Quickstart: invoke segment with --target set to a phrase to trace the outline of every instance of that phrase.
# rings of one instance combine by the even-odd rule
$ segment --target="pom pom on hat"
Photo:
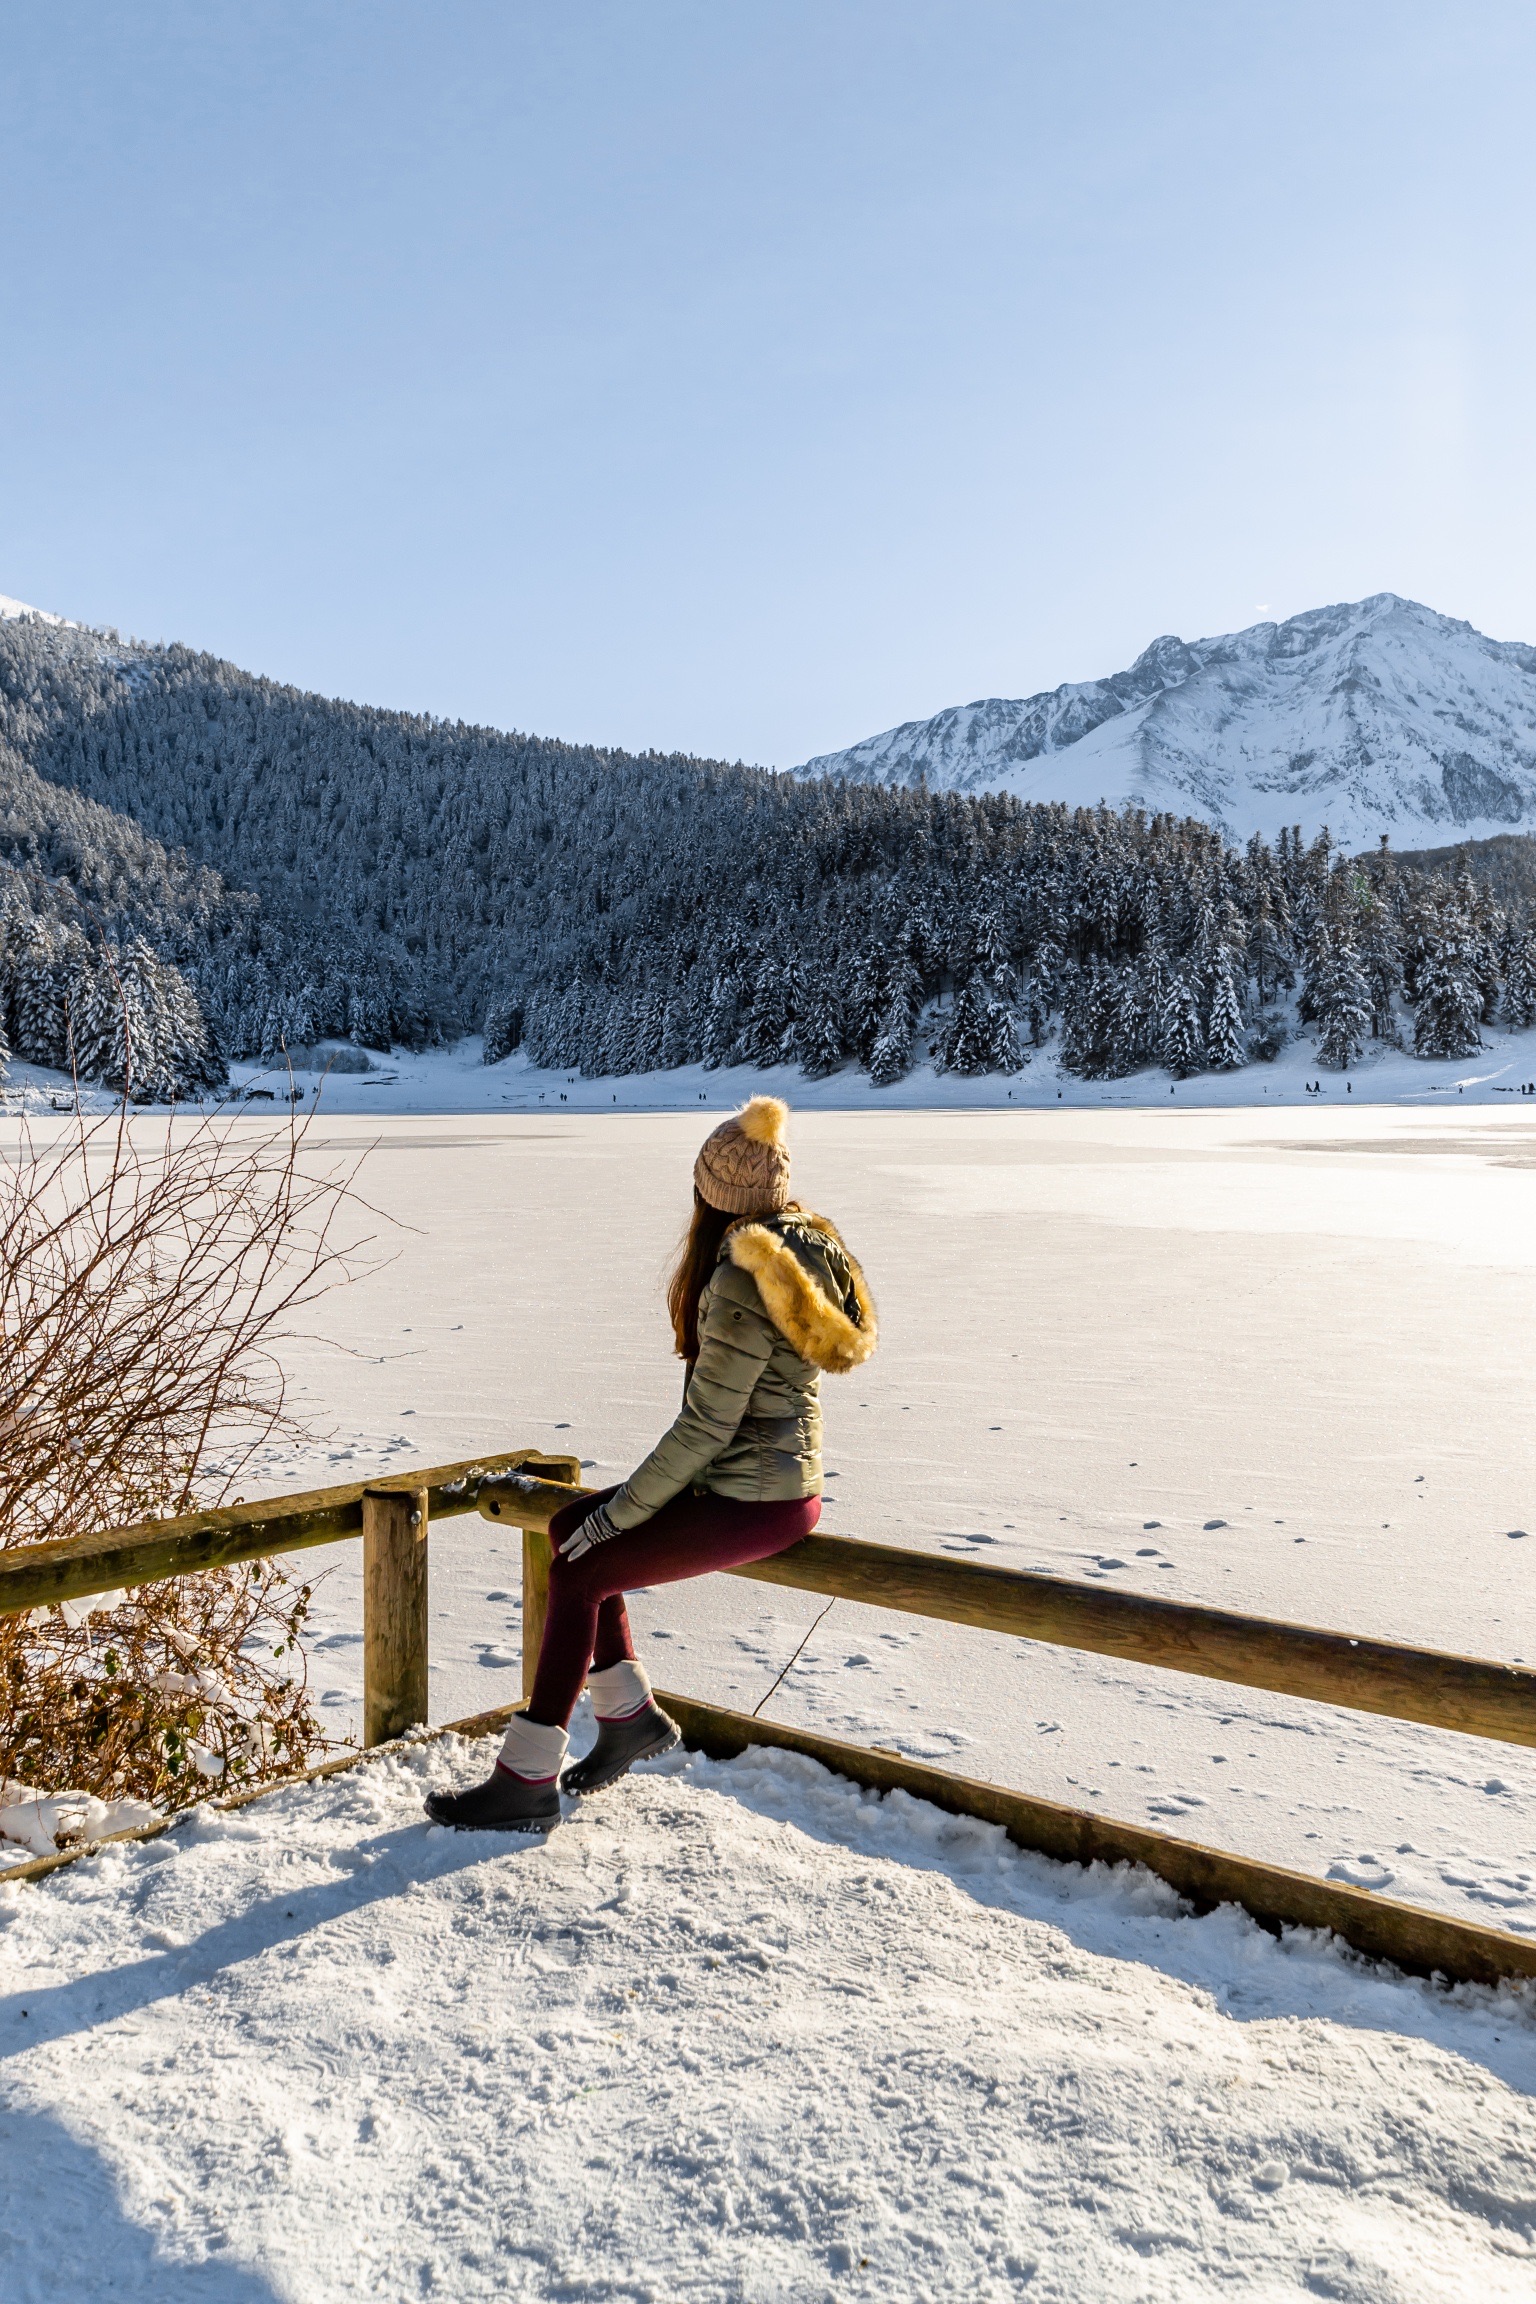
[[[789,1110],[787,1104],[781,1099],[768,1096],[756,1096],[751,1099],[735,1117],[735,1124],[752,1143],[767,1145],[785,1144]]]
[[[786,1135],[789,1108],[778,1098],[758,1096],[711,1133],[701,1148],[695,1163],[694,1180],[701,1197],[717,1210],[739,1216],[759,1216],[777,1212],[788,1204],[790,1159]]]

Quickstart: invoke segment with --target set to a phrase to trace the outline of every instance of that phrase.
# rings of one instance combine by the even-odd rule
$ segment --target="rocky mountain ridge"
[[[1490,639],[1470,625],[1388,592],[1189,644],[1170,634],[1155,640],[1125,672],[1016,700],[991,698],[944,711],[804,763],[798,774],[967,792],[1007,792],[1022,800],[1129,806],[1202,817],[1236,840],[1298,824],[1307,837],[1326,827],[1342,846],[1437,844],[1536,827],[1536,647]]]

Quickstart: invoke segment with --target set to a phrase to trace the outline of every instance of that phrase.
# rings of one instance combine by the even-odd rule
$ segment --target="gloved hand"
[[[559,1557],[568,1560],[578,1559],[590,1550],[622,1533],[611,1521],[606,1504],[598,1504],[558,1546]]]

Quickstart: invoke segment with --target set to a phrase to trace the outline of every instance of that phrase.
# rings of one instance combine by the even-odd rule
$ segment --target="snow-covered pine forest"
[[[1468,870],[1335,853],[1326,834],[1235,844],[1198,819],[812,779],[683,756],[609,751],[329,701],[256,678],[213,658],[23,614],[0,623],[0,966],[11,1050],[120,1084],[149,1099],[213,1085],[229,1058],[265,1057],[325,1038],[420,1047],[483,1030],[488,1063],[523,1045],[536,1062],[604,1075],[703,1065],[796,1063],[814,1078],[854,1063],[885,1084],[925,1054],[953,1073],[1015,1072],[1053,1035],[1066,1068],[1099,1079],[1159,1064],[1180,1078],[1265,1061],[1299,1029],[1314,1037],[1319,1065],[1347,1069],[1375,1039],[1433,1057],[1470,1054],[1485,1024],[1536,1022],[1536,914]]]

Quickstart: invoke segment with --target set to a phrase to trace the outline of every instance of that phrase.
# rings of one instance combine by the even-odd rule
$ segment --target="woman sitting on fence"
[[[847,1372],[867,1360],[876,1343],[875,1313],[861,1271],[831,1223],[790,1200],[785,1105],[758,1096],[708,1137],[695,1161],[694,1215],[667,1297],[679,1355],[689,1366],[683,1409],[668,1432],[623,1486],[582,1497],[554,1514],[548,1610],[532,1696],[511,1723],[493,1776],[461,1794],[433,1794],[425,1804],[432,1819],[464,1828],[535,1829],[560,1817],[559,1791],[590,1793],[678,1741],[678,1727],[654,1701],[645,1667],[636,1660],[623,1594],[627,1588],[658,1585],[767,1558],[808,1535],[819,1517],[821,1484],[819,1372]],[[599,1729],[593,1750],[563,1774],[569,1717],[586,1681]]]

